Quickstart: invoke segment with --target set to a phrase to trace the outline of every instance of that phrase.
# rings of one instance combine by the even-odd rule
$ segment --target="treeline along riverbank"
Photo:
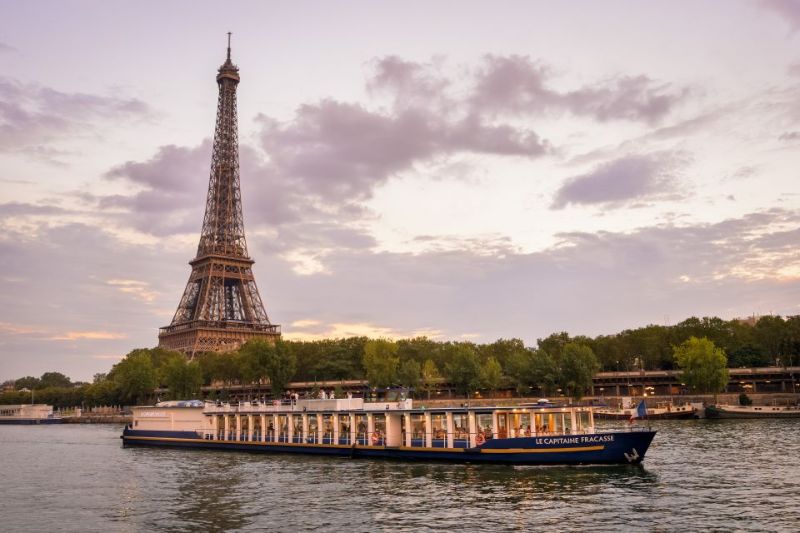
[[[234,353],[202,353],[188,363],[182,355],[158,348],[133,350],[106,374],[96,374],[92,383],[72,383],[65,375],[50,371],[39,378],[30,376],[6,382],[0,403],[21,403],[32,399],[58,407],[136,404],[157,399],[198,397],[203,387],[211,399],[226,399],[232,390],[246,390],[278,397],[295,382],[311,383],[357,381],[375,389],[402,387],[413,389],[419,398],[444,390],[450,395],[496,395],[500,392],[527,397],[533,392],[550,395],[615,394],[618,389],[599,391],[598,375],[629,376],[621,384],[630,388],[619,393],[644,393],[645,382],[637,379],[637,373],[676,370],[678,366],[675,349],[693,338],[708,339],[724,358],[728,367],[779,367],[789,371],[800,359],[800,316],[766,316],[755,320],[724,320],[714,317],[690,318],[672,326],[652,325],[597,337],[571,336],[564,331],[537,340],[537,347],[526,347],[520,339],[501,339],[492,343],[444,342],[423,337],[393,341],[371,340],[365,337],[311,341],[280,341],[274,345],[251,343]],[[703,392],[688,384],[687,389],[669,392]],[[789,381],[794,391],[794,373],[790,373]],[[728,387],[728,374],[720,377]]]

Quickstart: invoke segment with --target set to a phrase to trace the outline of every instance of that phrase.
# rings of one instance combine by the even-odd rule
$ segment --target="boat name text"
[[[563,445],[572,444],[570,445],[597,443],[610,442],[614,441],[614,435],[589,435],[587,436],[559,437],[542,437],[536,438],[535,443],[538,445]]]

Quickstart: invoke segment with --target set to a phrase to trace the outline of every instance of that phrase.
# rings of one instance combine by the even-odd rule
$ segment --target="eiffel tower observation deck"
[[[226,62],[219,68],[216,78],[219,90],[216,122],[209,183],[204,219],[196,256],[190,263],[192,270],[182,297],[170,325],[159,329],[159,347],[180,351],[192,358],[196,353],[234,350],[248,340],[257,337],[274,339],[280,336],[280,326],[270,322],[258,291],[252,270],[253,261],[248,254],[245,237],[241,201],[239,166],[237,107],[236,92],[240,80],[238,67],[232,64],[229,32]]]

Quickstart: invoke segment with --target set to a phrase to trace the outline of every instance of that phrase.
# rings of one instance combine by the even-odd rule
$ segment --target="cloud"
[[[779,140],[784,141],[793,141],[800,140],[800,131],[793,131],[791,132],[786,132],[782,134],[779,136]]]
[[[441,60],[426,64],[403,60],[396,56],[387,56],[372,60],[373,74],[367,81],[367,89],[372,93],[386,92],[394,96],[394,103],[396,107],[422,106],[429,106],[433,103],[442,104],[447,90],[453,83],[449,80],[444,78],[438,70]]]
[[[43,205],[20,202],[8,202],[0,204],[0,218],[28,216],[51,215],[55,215],[69,213],[70,211],[54,205]]]
[[[656,123],[664,117],[682,100],[688,95],[688,89],[675,89],[670,84],[658,83],[644,75],[620,76],[599,84],[570,91],[560,92],[548,87],[553,72],[549,67],[533,61],[527,56],[500,56],[488,55],[475,76],[475,86],[471,100],[474,109],[498,113],[514,113],[537,114],[549,112],[569,112],[576,115],[591,117],[601,122],[612,120],[642,121],[648,123]]]
[[[49,338],[52,340],[64,340],[69,341],[86,339],[87,340],[109,340],[124,339],[128,337],[125,334],[105,331],[71,331]]]
[[[25,84],[8,77],[0,77],[0,152],[24,150],[35,156],[43,144],[72,135],[79,134],[84,129],[91,131],[88,125],[94,121],[113,122],[140,118],[149,114],[151,109],[142,101],[134,98],[124,98],[83,93],[67,93],[35,84]],[[52,157],[52,153],[47,152],[45,156]]]
[[[361,200],[371,197],[374,188],[401,172],[411,169],[417,163],[460,152],[535,157],[545,154],[549,147],[532,131],[518,129],[506,124],[491,125],[475,115],[454,119],[440,113],[435,109],[416,107],[397,109],[385,112],[369,110],[360,104],[345,103],[332,100],[325,100],[316,104],[306,104],[300,107],[290,121],[280,123],[262,115],[258,119],[262,126],[260,137],[262,148],[269,154],[276,173],[286,179],[295,180],[304,187],[307,193],[336,200],[348,199]]]
[[[15,48],[11,46],[4,43],[0,42],[0,53],[11,53],[19,51]]]
[[[477,340],[492,340],[505,336],[522,337],[531,342],[554,331],[591,334],[609,333],[648,323],[663,323],[665,315],[675,320],[698,314],[732,317],[761,312],[795,313],[800,290],[800,255],[795,246],[800,225],[800,212],[771,210],[711,224],[678,225],[664,224],[627,232],[569,233],[559,235],[559,245],[538,252],[524,253],[507,248],[493,255],[456,247],[419,253],[378,253],[366,250],[341,250],[325,259],[329,272],[301,278],[269,285],[272,302],[271,316],[280,321],[311,320],[316,322],[298,327],[298,335],[329,331],[332,324],[367,324],[375,328],[390,324],[395,331],[438,331],[442,338],[456,338],[465,333],[477,335]],[[787,265],[794,265],[797,272],[787,271]],[[287,326],[284,331],[291,334],[295,328]]]
[[[792,33],[800,29],[800,3],[794,0],[760,0],[760,5],[784,19],[789,26]]]
[[[591,172],[568,179],[556,193],[551,209],[561,209],[571,204],[600,205],[610,207],[629,205],[633,202],[650,201],[674,197],[678,194],[678,186],[676,171],[680,164],[680,159],[674,154],[656,154],[628,156],[599,165]]]

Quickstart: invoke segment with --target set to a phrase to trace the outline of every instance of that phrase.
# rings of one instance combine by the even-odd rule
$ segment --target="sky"
[[[82,381],[108,369],[133,348],[156,346],[158,328],[169,325],[190,272],[203,218],[217,99],[216,70],[225,60],[226,32],[232,31],[232,59],[240,67],[239,105],[240,170],[245,226],[256,279],[270,319],[292,340],[358,335],[484,341],[515,337],[534,347],[537,339],[558,331],[595,336],[651,324],[673,324],[691,316],[800,315],[800,2],[790,0],[495,2],[153,2],[0,0],[0,376],[2,380],[57,370]]]

